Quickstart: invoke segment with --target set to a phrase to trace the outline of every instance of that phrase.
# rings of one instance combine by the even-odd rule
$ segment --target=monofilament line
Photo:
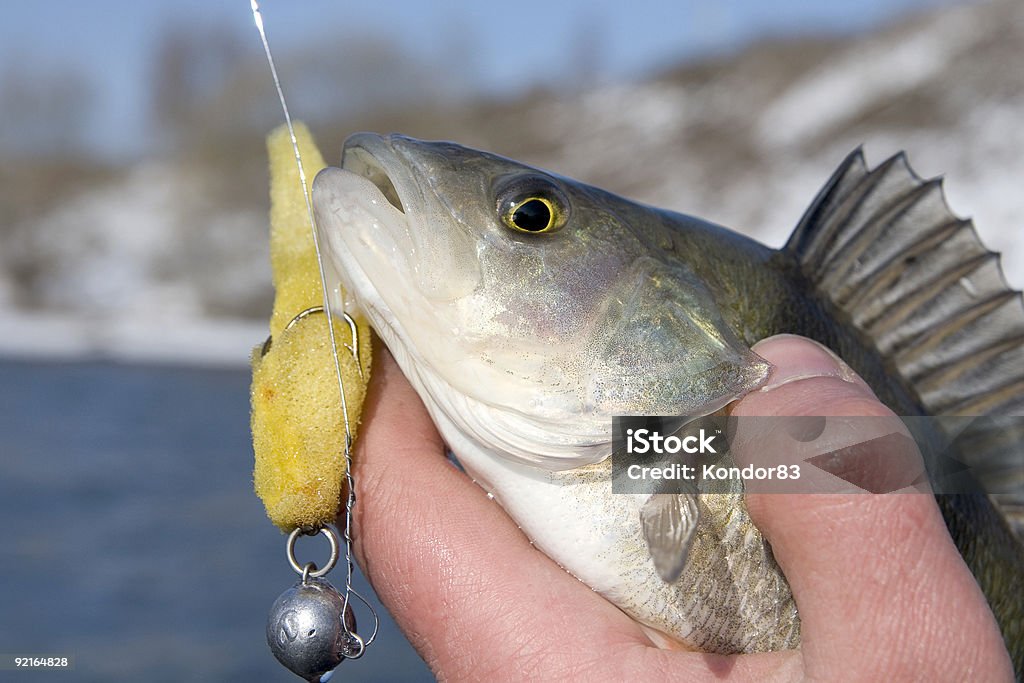
[[[255,22],[258,29],[271,72],[276,91],[282,108],[294,153],[312,235],[323,295],[324,312],[327,320],[332,352],[341,400],[346,440],[346,452],[351,434],[342,375],[335,337],[332,312],[329,304],[328,287],[325,268],[323,262],[308,185],[292,121],[270,48],[257,0],[250,0]]]
[[[260,37],[270,69],[273,81],[283,112],[294,153],[310,225],[323,295],[323,305],[328,327],[329,337],[340,397],[345,434],[344,453],[348,491],[346,506],[345,539],[348,564],[345,601],[347,607],[351,588],[353,568],[351,558],[351,513],[355,495],[351,471],[351,453],[352,437],[342,374],[328,292],[329,292],[310,195],[299,148],[292,121],[266,34],[261,12],[257,0],[250,0],[253,17]],[[360,364],[359,358],[355,357],[356,366]],[[353,333],[353,348],[355,348],[355,333]]]

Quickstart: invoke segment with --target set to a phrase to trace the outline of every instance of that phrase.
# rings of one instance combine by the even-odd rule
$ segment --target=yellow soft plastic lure
[[[345,472],[343,415],[325,314],[299,315],[323,304],[323,294],[306,204],[287,127],[282,125],[268,136],[271,205],[270,220],[270,247],[275,297],[268,343],[256,348],[252,353],[251,424],[255,457],[254,486],[272,522],[286,533],[297,528],[317,528],[333,523],[341,503]],[[334,318],[335,336],[350,425],[355,436],[370,373],[370,330],[365,320],[357,318],[358,360],[347,347],[353,347],[352,333],[345,319]],[[307,177],[311,178],[326,165],[307,127],[296,123],[295,132]]]

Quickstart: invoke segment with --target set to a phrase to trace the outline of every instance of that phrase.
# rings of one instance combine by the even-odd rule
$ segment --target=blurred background
[[[282,120],[246,0],[101,0],[7,3],[0,27],[0,602],[0,654],[71,654],[76,668],[52,680],[294,680],[272,658],[264,642],[264,615],[277,594],[295,580],[283,555],[284,539],[267,520],[251,488],[251,448],[248,435],[248,353],[265,337],[273,293],[268,258],[265,134]],[[867,0],[807,4],[799,0],[571,1],[384,3],[266,0],[263,13],[293,115],[309,123],[329,163],[337,163],[343,138],[360,129],[450,139],[524,160],[640,200],[714,220],[778,247],[842,157],[861,144],[872,166],[903,148],[923,176],[943,175],[954,212],[974,217],[985,244],[1002,252],[1010,284],[1024,286],[1024,125],[1024,5],[1014,0],[965,3],[935,0]],[[369,681],[431,680],[429,673],[390,622],[363,660],[345,663],[342,676]]]

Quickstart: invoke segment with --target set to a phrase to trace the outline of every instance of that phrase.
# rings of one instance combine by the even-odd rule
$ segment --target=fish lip
[[[345,141],[338,170],[369,182],[377,189],[390,206],[384,204],[383,208],[394,208],[402,218],[401,225],[385,220],[380,220],[380,225],[389,224],[395,229],[374,228],[372,240],[379,249],[370,249],[366,231],[340,230],[333,238],[327,237],[327,249],[350,264],[361,260],[358,255],[371,251],[391,251],[392,258],[400,254],[407,257],[417,251],[416,237],[409,227],[416,209],[422,205],[421,194],[418,189],[416,179],[405,160],[392,143],[393,136],[383,136],[375,133],[361,132],[350,135]],[[367,278],[374,291],[378,284]],[[359,295],[355,292],[350,292],[354,297]]]
[[[342,152],[341,168],[367,178],[378,188],[391,205],[404,214],[406,213],[406,206],[401,193],[396,186],[395,179],[403,177],[400,156],[392,143],[394,135],[385,137],[374,133],[361,132],[350,135],[345,141]]]

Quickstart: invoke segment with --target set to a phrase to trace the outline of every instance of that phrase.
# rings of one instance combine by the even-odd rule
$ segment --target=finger
[[[513,661],[540,667],[552,645],[563,641],[589,643],[605,655],[609,639],[643,639],[634,623],[531,546],[520,530],[486,493],[446,460],[444,446],[420,400],[385,349],[375,349],[374,373],[353,463],[358,497],[355,520],[355,552],[375,591],[432,669],[453,677],[474,677]],[[587,658],[584,650],[572,654],[578,660]],[[555,647],[554,652],[564,658],[566,649]]]
[[[927,678],[926,669],[941,677],[958,667],[990,665],[991,652],[1002,650],[1002,641],[994,620],[975,581],[953,545],[932,495],[914,494],[748,494],[747,502],[752,518],[770,542],[776,558],[790,583],[802,620],[803,656],[807,674],[827,679],[868,679],[883,675],[899,678]],[[858,415],[896,418],[875,397],[865,383],[829,351],[812,342],[794,337],[773,338],[755,346],[755,351],[776,366],[766,389],[741,398],[733,410],[733,416],[814,415]],[[965,632],[978,637],[978,649],[951,647],[963,641]],[[738,447],[736,459],[755,457]],[[832,665],[836,662],[846,662],[842,671]]]

